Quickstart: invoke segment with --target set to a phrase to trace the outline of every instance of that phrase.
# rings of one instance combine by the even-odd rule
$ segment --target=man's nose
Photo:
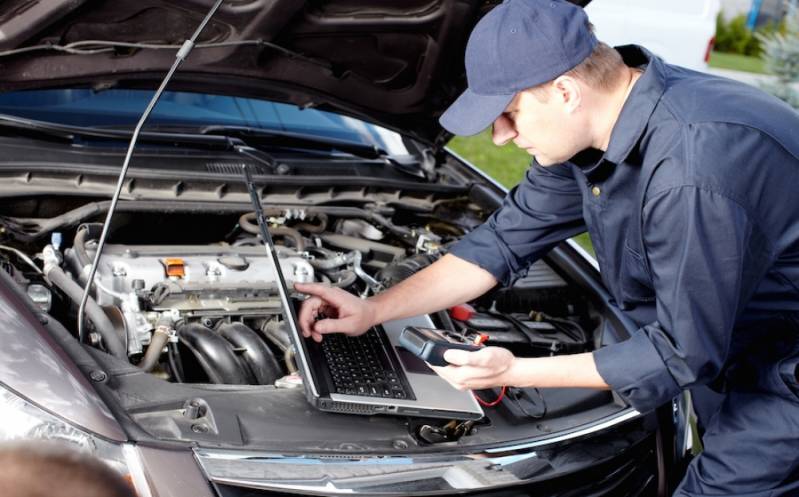
[[[517,136],[517,133],[514,125],[510,118],[504,115],[500,115],[494,122],[492,130],[492,139],[495,145],[501,146],[506,144]]]

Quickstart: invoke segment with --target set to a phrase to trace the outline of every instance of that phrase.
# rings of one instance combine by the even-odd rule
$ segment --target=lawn
[[[737,54],[716,52],[714,50],[711,55],[708,65],[714,68],[734,70],[757,73],[767,74],[764,61],[761,58]]]
[[[490,132],[486,131],[473,137],[455,137],[448,145],[457,153],[495,179],[505,187],[510,188],[517,184],[522,178],[531,161],[530,155],[511,144],[500,147],[495,146],[491,140]],[[578,243],[592,254],[594,253],[590,240],[586,233],[575,238]]]

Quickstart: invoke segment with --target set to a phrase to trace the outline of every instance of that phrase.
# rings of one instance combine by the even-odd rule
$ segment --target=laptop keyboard
[[[404,399],[412,398],[405,384],[403,371],[394,366],[385,351],[381,337],[374,328],[366,333],[353,338],[342,334],[327,334],[322,342],[322,350],[337,393],[373,397]]]

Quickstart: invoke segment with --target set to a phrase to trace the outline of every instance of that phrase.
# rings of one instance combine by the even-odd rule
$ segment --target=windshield
[[[409,154],[399,134],[385,128],[353,118],[315,109],[303,109],[292,105],[256,99],[186,92],[166,92],[162,96],[146,125],[175,125],[197,127],[212,125],[242,126],[313,135],[376,146],[392,155]],[[0,93],[0,113],[55,123],[92,127],[133,127],[153,95],[153,91],[111,89],[98,92],[86,89],[59,89]]]

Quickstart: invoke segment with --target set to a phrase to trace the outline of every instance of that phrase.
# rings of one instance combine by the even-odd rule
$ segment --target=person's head
[[[494,124],[493,139],[498,145],[511,141],[533,155],[541,165],[549,165],[567,160],[584,148],[601,146],[601,135],[609,133],[608,122],[615,122],[620,106],[616,105],[620,92],[629,81],[629,70],[616,50],[597,40],[582,8],[561,0],[508,0],[486,15],[477,25],[471,35],[466,49],[466,65],[469,87],[441,117],[442,126],[456,134],[473,135]]]
[[[106,464],[95,458],[58,444],[39,441],[14,443],[0,446],[0,494],[4,497],[47,497],[51,496],[68,497],[135,497],[133,490],[125,481]]]

